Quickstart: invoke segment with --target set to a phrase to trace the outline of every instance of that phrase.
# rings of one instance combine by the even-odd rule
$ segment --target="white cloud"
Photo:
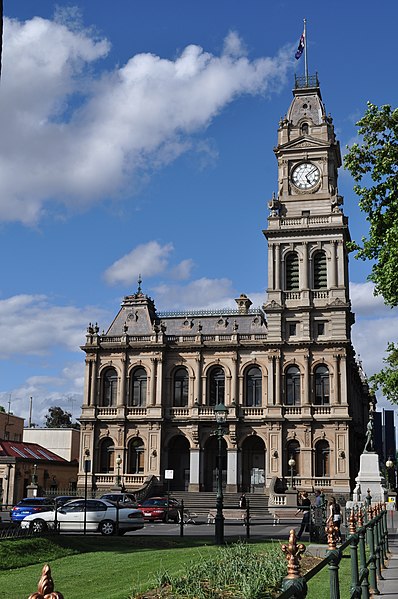
[[[185,308],[193,309],[200,308],[237,307],[234,301],[235,293],[230,280],[225,278],[217,279],[202,278],[193,281],[184,286],[182,285],[172,285],[164,284],[153,287],[156,294],[156,304],[158,309],[175,310]]]
[[[170,273],[171,277],[178,280],[185,280],[189,278],[192,270],[194,266],[194,262],[190,259],[185,259],[173,268]]]
[[[25,419],[25,424],[28,423],[30,408],[30,397],[32,397],[32,422],[42,427],[50,406],[58,406],[72,414],[74,420],[80,415],[83,398],[84,360],[77,362],[68,363],[63,370],[57,372],[52,376],[31,376],[17,388],[7,392],[0,392],[0,404],[7,409],[9,400],[11,400],[10,408],[12,413]]]
[[[110,51],[107,40],[99,40],[87,30],[79,29],[75,21],[69,30],[65,24],[36,17],[23,23],[6,18],[2,89],[2,109],[0,113],[0,220],[36,223],[49,203],[56,201],[68,209],[83,209],[93,203],[131,190],[135,178],[163,165],[191,147],[190,135],[205,129],[216,115],[238,95],[263,93],[281,86],[291,61],[288,51],[281,51],[276,57],[249,60],[237,35],[232,33],[226,39],[223,54],[215,56],[194,45],[187,46],[175,60],[163,59],[152,54],[140,54],[133,57],[123,66],[96,77],[91,68]]]
[[[47,297],[42,295],[30,295],[24,294],[0,300],[0,338],[7,341],[0,347],[0,358],[6,359],[16,355],[46,355],[55,348],[72,351],[80,351],[78,346],[84,343],[84,333],[88,322],[103,314],[102,310],[90,308],[81,309],[71,306],[54,306]]]
[[[353,310],[359,317],[369,317],[373,318],[377,316],[393,316],[398,314],[398,311],[391,308],[385,305],[382,296],[374,296],[374,286],[373,282],[357,283],[350,282],[350,294]]]
[[[131,285],[137,278],[140,274],[144,277],[150,277],[163,272],[167,267],[170,253],[173,251],[173,246],[170,242],[162,247],[157,241],[151,241],[147,243],[139,245],[130,252],[115,262],[105,271],[104,276],[105,281],[111,285],[120,284]]]

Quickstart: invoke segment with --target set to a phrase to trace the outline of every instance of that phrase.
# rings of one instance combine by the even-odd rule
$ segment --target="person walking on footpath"
[[[337,542],[341,543],[341,534],[340,530],[341,522],[341,508],[339,504],[333,495],[330,500],[328,509],[329,513],[327,521],[327,526],[333,521],[334,526],[338,528],[338,537]]]
[[[247,505],[246,498],[245,494],[243,493],[240,498],[239,501],[239,506],[241,509],[245,509]]]
[[[299,508],[296,513],[297,516],[301,512],[303,515],[301,525],[296,537],[298,541],[301,538],[302,534],[306,529],[309,533],[310,516],[311,502],[306,491],[301,494],[301,503]]]

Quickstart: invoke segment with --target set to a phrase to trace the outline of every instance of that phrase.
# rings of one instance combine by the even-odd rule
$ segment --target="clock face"
[[[304,162],[295,167],[292,173],[291,179],[295,186],[300,189],[305,190],[310,189],[318,183],[320,179],[320,172],[317,166],[312,163]]]

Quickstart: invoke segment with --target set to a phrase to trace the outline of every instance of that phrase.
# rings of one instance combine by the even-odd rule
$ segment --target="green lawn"
[[[24,599],[37,590],[37,584],[44,563],[50,564],[55,585],[55,590],[63,593],[66,599],[81,599],[86,596],[92,599],[128,599],[132,592],[144,591],[157,585],[158,574],[166,571],[170,574],[184,573],[190,564],[219,550],[207,538],[129,537],[83,537],[63,536],[61,537],[0,541],[0,599]],[[310,581],[308,599],[317,599],[328,596],[329,586],[329,573],[327,567]],[[341,596],[348,597],[350,582],[350,559],[344,558],[340,562]],[[256,543],[250,543],[256,551],[265,551],[270,543]]]

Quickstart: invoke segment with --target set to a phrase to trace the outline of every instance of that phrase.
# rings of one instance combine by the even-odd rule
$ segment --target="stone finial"
[[[296,534],[294,529],[290,530],[289,545],[283,544],[281,548],[285,555],[288,562],[288,574],[286,578],[290,579],[299,578],[301,577],[300,567],[300,563],[301,555],[305,552],[306,548],[302,543],[298,544]]]
[[[42,574],[40,579],[38,583],[38,591],[30,595],[27,599],[64,599],[64,596],[60,593],[54,591],[54,585],[53,580],[51,576],[51,570],[49,565],[45,564],[42,570]]]

